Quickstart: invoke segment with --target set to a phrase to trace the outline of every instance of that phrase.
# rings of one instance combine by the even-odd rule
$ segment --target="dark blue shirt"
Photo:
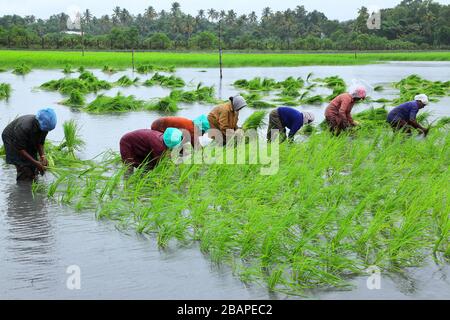
[[[419,106],[417,101],[411,101],[402,104],[396,107],[392,110],[389,113],[387,119],[388,122],[395,122],[401,120],[408,121],[412,120],[414,121],[416,120],[416,116],[419,110]]]
[[[289,137],[292,138],[303,125],[303,114],[297,110],[292,108],[286,107],[279,107],[278,109],[278,113],[283,126],[287,127],[290,131],[289,133]]]

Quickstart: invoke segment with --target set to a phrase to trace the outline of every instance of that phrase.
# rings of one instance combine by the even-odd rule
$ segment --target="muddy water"
[[[300,298],[269,294],[264,288],[255,285],[247,287],[235,277],[229,268],[211,265],[208,258],[201,254],[197,246],[174,248],[162,251],[158,249],[154,239],[116,230],[113,223],[105,221],[96,221],[92,212],[76,213],[69,208],[56,205],[41,197],[32,195],[29,186],[16,184],[14,170],[0,159],[0,298],[121,298],[186,299],[190,298],[227,299],[269,299]],[[63,77],[60,71],[34,71],[23,77],[7,73],[0,73],[0,82],[10,83],[14,89],[9,101],[0,101],[0,130],[18,115],[32,113],[44,106],[50,106],[56,109],[60,123],[69,119],[75,119],[83,126],[83,137],[88,145],[80,157],[92,157],[107,149],[117,150],[120,137],[129,130],[148,127],[160,114],[153,112],[141,112],[116,115],[89,115],[57,104],[64,98],[59,94],[36,89],[42,82]],[[223,82],[219,82],[217,69],[180,69],[175,73],[194,87],[200,81],[207,85],[214,85],[220,97],[224,98],[239,92],[230,85],[237,79],[264,76],[282,80],[289,76],[306,76],[310,71],[314,72],[314,78],[340,74],[349,84],[354,78],[373,86],[392,82],[414,73],[431,80],[448,80],[450,63],[422,63],[416,62],[377,65],[342,67],[252,68],[225,69]],[[367,277],[353,278],[354,289],[349,291],[323,290],[314,290],[308,293],[309,298],[333,299],[338,298],[374,299],[391,298],[450,298],[449,266],[429,265],[419,269],[409,269],[404,276],[382,274],[380,290],[368,290],[366,284]],[[166,96],[171,91],[158,87],[148,88],[141,86],[108,90],[107,94],[114,94],[118,91],[144,99]],[[67,290],[66,282],[69,275],[65,271],[69,265],[78,265],[81,271],[81,290]],[[207,112],[214,106],[195,104],[185,105],[176,115],[193,117]],[[450,115],[450,99],[446,98],[429,106],[435,116]],[[93,71],[100,78],[113,81],[125,74],[131,77],[139,76],[143,81],[152,75],[144,76],[127,71],[108,76],[99,71]],[[322,120],[323,106],[303,106],[299,109],[315,112],[318,121]],[[58,128],[49,134],[49,140],[60,141],[63,135],[62,128]],[[397,92],[388,89],[380,93],[372,92],[371,97],[392,96]],[[244,110],[241,114],[242,122],[253,110]],[[357,106],[356,111],[370,106]],[[95,99],[92,94],[87,100]]]

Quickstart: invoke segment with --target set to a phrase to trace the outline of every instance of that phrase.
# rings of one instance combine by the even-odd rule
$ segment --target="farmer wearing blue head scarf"
[[[159,118],[151,124],[151,129],[164,133],[167,128],[176,128],[182,130],[183,134],[183,143],[190,141],[194,148],[200,148],[199,137],[201,136],[210,129],[209,122],[206,115],[202,115],[192,120],[188,119],[188,118],[172,116],[164,117]]]
[[[2,134],[2,139],[4,144],[6,155],[6,163],[15,165],[17,170],[17,181],[34,180],[38,172],[44,174],[48,165],[44,150],[44,145],[47,134],[55,128],[57,123],[57,118],[53,109],[47,108],[38,111],[36,115],[25,115],[18,118],[11,122],[4,130]]]
[[[183,134],[178,128],[167,128],[163,133],[155,130],[145,129],[136,130],[128,133],[123,136],[120,141],[120,150],[122,161],[126,164],[136,168],[145,163],[149,169],[153,169],[157,164],[165,152],[166,150],[176,148],[182,144]]]

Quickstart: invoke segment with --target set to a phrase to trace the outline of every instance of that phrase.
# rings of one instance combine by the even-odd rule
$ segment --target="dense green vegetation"
[[[361,129],[335,137],[325,131],[312,135],[301,143],[284,143],[280,145],[280,167],[276,175],[266,176],[260,174],[261,165],[192,165],[184,164],[176,165],[166,159],[154,171],[136,170],[131,176],[125,174],[127,168],[120,166],[117,155],[111,155],[97,162],[76,160],[54,149],[48,151],[56,165],[49,170],[57,177],[48,185],[42,182],[35,185],[34,191],[45,193],[51,198],[80,210],[94,210],[98,218],[115,220],[124,228],[135,228],[139,233],[154,234],[161,248],[177,243],[199,242],[201,250],[214,262],[228,264],[243,281],[263,283],[270,289],[294,294],[302,294],[306,288],[346,286],[352,276],[365,274],[367,266],[376,265],[384,272],[394,272],[421,265],[432,257],[438,264],[450,260],[450,227],[448,194],[450,138],[448,127],[434,128],[426,138],[392,133],[391,129],[363,125]],[[383,110],[373,110],[360,115],[361,120],[372,121],[385,114]]]
[[[132,48],[160,50],[171,49],[208,49],[217,48],[219,24],[222,29],[222,45],[224,49],[291,50],[330,50],[415,49],[446,48],[450,47],[450,5],[443,4],[430,0],[404,0],[395,7],[381,10],[382,24],[380,30],[368,30],[366,23],[371,13],[366,7],[359,8],[358,15],[355,19],[347,21],[330,20],[322,13],[316,10],[309,12],[301,5],[282,11],[274,11],[269,8],[264,8],[259,17],[255,11],[239,15],[235,10],[217,11],[212,8],[199,10],[196,16],[182,12],[180,4],[174,1],[169,11],[163,10],[158,12],[151,6],[143,12],[133,15],[125,8],[115,7],[111,15],[96,17],[86,8],[81,20],[85,34],[83,40],[79,35],[66,33],[68,16],[63,13],[55,14],[44,20],[31,15],[25,17],[7,15],[0,18],[0,47],[14,48],[67,49],[78,49],[82,47],[98,50],[107,49],[128,49]]]
[[[354,53],[328,53],[314,54],[302,53],[298,54],[292,53],[251,54],[237,53],[225,53],[223,57],[224,67],[259,66],[292,66],[315,65],[344,65],[369,64],[386,61],[450,61],[450,52],[387,52],[383,53],[358,53],[356,57]],[[87,52],[84,57],[78,52],[44,51],[10,51],[0,50],[0,68],[14,68],[19,60],[34,68],[62,68],[67,64],[92,68],[103,68],[106,62],[109,67],[118,69],[131,68],[131,57],[129,53],[119,52]],[[217,53],[184,53],[143,52],[135,54],[135,59],[144,66],[148,63],[155,63],[173,70],[173,66],[180,67],[218,67],[218,58]],[[146,73],[156,71],[166,71],[162,70],[147,69],[143,67],[138,67],[137,72]]]

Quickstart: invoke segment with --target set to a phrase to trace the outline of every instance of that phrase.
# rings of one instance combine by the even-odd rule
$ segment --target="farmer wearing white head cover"
[[[211,111],[208,115],[208,121],[210,125],[211,129],[219,130],[222,133],[224,145],[226,142],[226,130],[237,130],[238,128],[237,124],[239,119],[239,111],[248,105],[245,100],[241,95],[237,95],[229,98],[229,101],[214,108]],[[209,137],[213,139],[215,138],[214,131],[215,130],[211,130]]]
[[[406,102],[396,107],[390,111],[387,118],[387,122],[391,125],[394,130],[403,130],[409,133],[411,132],[411,127],[415,128],[424,134],[428,134],[428,129],[424,128],[417,122],[416,118],[418,111],[426,106],[429,102],[427,95],[423,94],[420,94],[415,96],[413,101]]]
[[[269,116],[269,122],[267,134],[267,140],[271,141],[275,138],[272,135],[272,130],[277,130],[280,134],[280,141],[284,141],[286,138],[286,128],[290,130],[288,137],[291,142],[295,135],[300,129],[304,124],[308,124],[314,121],[314,114],[307,112],[301,112],[293,108],[285,107],[279,107],[271,112]]]
[[[362,86],[357,87],[349,93],[344,93],[339,95],[332,100],[329,105],[326,109],[325,113],[325,117],[331,131],[335,132],[337,134],[349,127],[358,125],[359,124],[352,119],[351,112],[353,107],[355,103],[366,98],[366,89]]]

